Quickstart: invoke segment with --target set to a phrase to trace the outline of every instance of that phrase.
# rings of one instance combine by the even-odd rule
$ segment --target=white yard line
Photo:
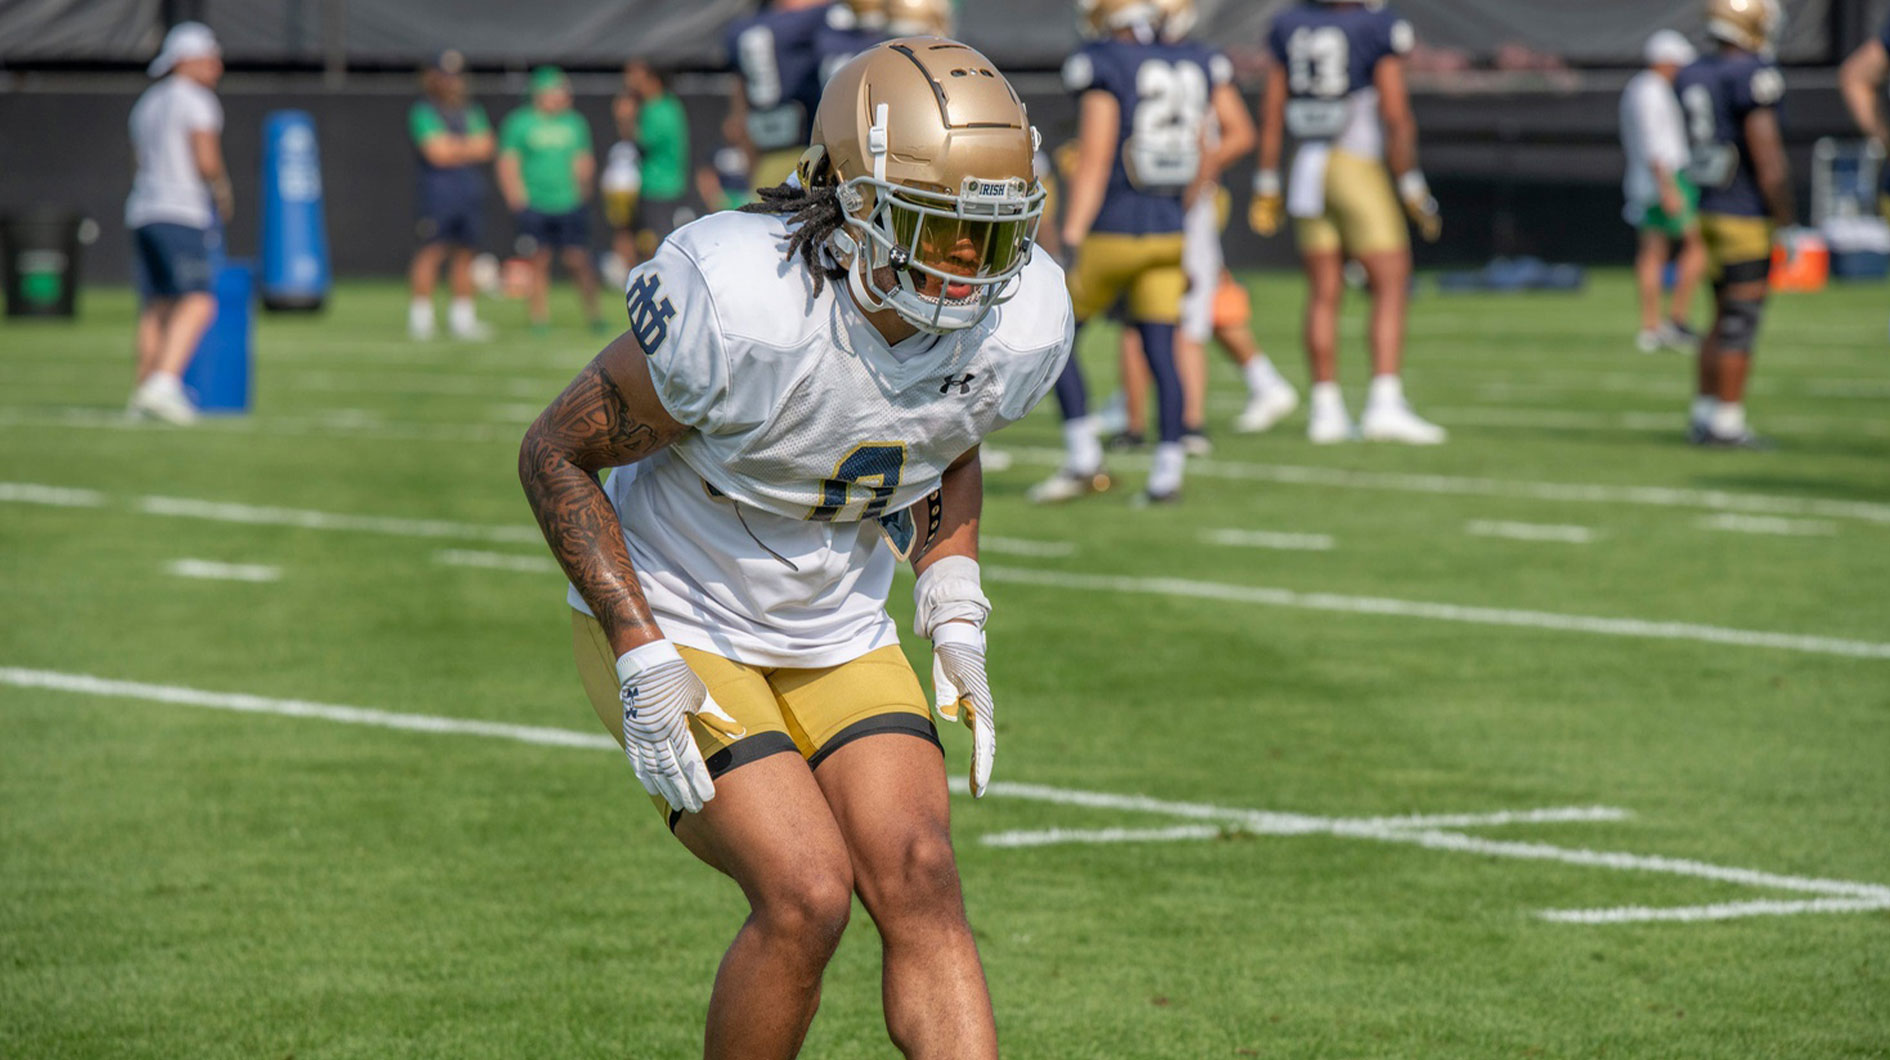
[[[1890,886],[1785,875],[1683,859],[1558,847],[1549,844],[1494,841],[1428,826],[1445,820],[1465,826],[1533,822],[1620,820],[1627,812],[1602,806],[1458,815],[1351,819],[1251,810],[1002,781],[990,785],[990,796],[1100,809],[1115,809],[1231,825],[1254,834],[1288,836],[1320,835],[1378,841],[1484,856],[1690,877],[1749,887],[1821,895],[1821,901],[1787,903],[1770,902],[1694,908],[1716,910],[1713,917],[1687,916],[1684,910],[1633,910],[1643,919],[1719,919],[1742,915],[1779,915],[1786,912],[1848,912],[1890,908]],[[616,743],[604,734],[386,711],[309,701],[220,692],[33,669],[0,667],[0,684],[25,688],[440,734],[483,736],[541,746],[615,750]],[[1039,837],[1062,836],[1064,841],[1117,842],[1217,838],[1224,828],[1192,825],[1157,829],[1059,830],[1027,834]],[[1625,911],[1551,910],[1538,915],[1576,923],[1630,922]],[[998,833],[983,840],[993,846],[1046,845],[1016,841],[1022,833]],[[961,778],[952,782],[954,792],[965,794],[966,783]]]
[[[255,525],[275,525],[327,531],[351,531],[424,538],[458,538],[511,543],[541,543],[543,535],[534,527],[358,515],[158,496],[138,497],[134,507],[143,514]]]
[[[1502,538],[1522,541],[1588,544],[1596,540],[1596,533],[1592,528],[1574,525],[1546,524],[1478,520],[1467,523],[1465,533],[1471,536]]]
[[[391,422],[363,410],[335,409],[317,417],[205,417],[189,430],[201,433],[296,437],[317,437],[327,440],[437,442],[455,444],[496,442],[516,446],[524,433],[518,426],[507,424],[429,423],[411,421]],[[34,410],[0,408],[0,428],[40,429],[45,428],[164,433],[182,437],[181,430],[166,425],[128,419],[123,415],[90,408],[58,407]]]
[[[73,693],[206,708],[247,713],[318,719],[334,722],[420,732],[484,736],[538,745],[608,749],[616,749],[615,740],[604,734],[394,712],[300,700],[207,691],[185,687],[108,679],[92,676],[0,666],[0,684]]]
[[[1458,407],[1427,407],[1425,413],[1446,424],[1489,427],[1543,428],[1683,433],[1685,426],[1686,409],[1678,401],[1672,411],[1634,411],[1594,412],[1554,408],[1464,406]],[[1760,426],[1800,434],[1848,434],[1872,437],[1890,437],[1890,425],[1874,419],[1849,419],[1762,414]]]
[[[28,483],[0,482],[0,502],[33,504],[60,507],[100,507],[106,502],[105,494],[92,490],[67,488]]]
[[[1775,517],[1747,516],[1731,514],[1704,517],[1699,523],[1703,528],[1718,531],[1781,536],[1804,537],[1833,536],[1837,531],[1837,524],[1822,520],[1798,520]]]
[[[558,573],[560,569],[555,561],[545,556],[512,554],[466,550],[444,550],[434,553],[435,561],[445,565],[526,573]]]
[[[1812,635],[1747,630],[1690,623],[1590,616],[1291,590],[1172,578],[1115,576],[988,566],[984,572],[994,580],[1079,590],[1203,599],[1331,612],[1361,614],[1650,639],[1692,641],[1871,659],[1890,659],[1890,644]],[[536,527],[348,514],[147,495],[135,500],[134,509],[145,514],[255,525],[275,525],[327,531],[365,532],[417,538],[455,538],[499,543],[542,544],[542,535]],[[12,484],[22,496],[57,488]]]
[[[1444,495],[1485,496],[1578,503],[1708,509],[1759,514],[1845,518],[1890,525],[1890,504],[1659,486],[1587,484],[1346,470],[1336,468],[1249,463],[1210,458],[1189,461],[1189,474],[1238,481]],[[1060,467],[1066,458],[1060,448],[1018,447],[1010,450],[1019,460],[1041,466]],[[1126,470],[1147,470],[1148,457],[1112,454],[1111,462]]]
[[[1074,542],[1060,541],[1042,541],[986,535],[979,535],[979,546],[981,552],[1043,558],[1055,558],[1071,556],[1079,550]]]
[[[265,583],[281,580],[282,571],[280,567],[256,564],[229,564],[206,560],[185,558],[172,561],[165,566],[166,571],[174,576],[197,579]]]
[[[1890,909],[1890,896],[1850,898],[1832,897],[1793,901],[1776,900],[1725,903],[1688,907],[1627,907],[1587,909],[1543,910],[1536,915],[1551,922],[1591,925],[1668,922],[1701,922],[1763,916],[1778,916],[1817,913],[1865,912]]]
[[[1334,536],[1323,534],[1296,533],[1235,529],[1205,529],[1200,536],[1204,542],[1225,547],[1242,547],[1294,551],[1329,551],[1337,547]]]
[[[1113,576],[986,566],[983,575],[995,581],[1077,590],[1221,601],[1330,612],[1372,615],[1637,638],[1723,644],[1869,659],[1890,659],[1890,643],[1627,618],[1613,618],[1335,594],[1172,578]]]

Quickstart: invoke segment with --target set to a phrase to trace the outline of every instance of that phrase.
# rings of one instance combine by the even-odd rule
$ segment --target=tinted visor
[[[1022,260],[1031,227],[1028,220],[987,220],[923,212],[919,207],[895,198],[891,204],[890,219],[896,243],[907,251],[914,263],[956,275],[984,277],[1002,275],[1014,269]]]

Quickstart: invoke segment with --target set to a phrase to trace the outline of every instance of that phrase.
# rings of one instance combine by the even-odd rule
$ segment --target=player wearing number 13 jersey
[[[984,56],[956,42],[924,36],[878,44],[840,68],[826,87],[794,183],[764,189],[761,202],[681,227],[628,279],[628,327],[532,425],[520,453],[520,477],[551,548],[570,578],[575,652],[588,695],[682,843],[739,884],[752,909],[721,964],[709,1006],[706,1057],[786,1057],[796,1053],[818,1002],[820,980],[858,893],[882,936],[887,1027],[906,1056],[996,1057],[993,1013],[964,909],[949,837],[946,775],[930,711],[884,607],[897,562],[908,557],[916,573],[915,627],[933,643],[934,702],[972,727],[971,792],[984,794],[996,750],[976,552],[982,492],[978,447],[987,434],[1024,417],[1050,389],[1069,353],[1074,326],[1061,269],[1031,247],[1044,196],[1032,170],[1037,138],[1013,89]]]
[[[1701,226],[1709,254],[1717,308],[1715,325],[1700,347],[1698,389],[1690,417],[1689,438],[1697,444],[1721,447],[1750,447],[1759,443],[1746,424],[1743,396],[1768,291],[1773,237],[1795,225],[1795,208],[1778,117],[1785,93],[1784,76],[1768,55],[1783,18],[1774,0],[1707,0],[1708,31],[1720,47],[1682,70],[1674,82],[1687,120],[1691,150],[1689,174],[1700,189]]]
[[[1274,63],[1267,82],[1250,224],[1262,236],[1275,234],[1285,214],[1291,214],[1309,283],[1304,337],[1313,377],[1308,434],[1314,443],[1336,443],[1356,438],[1435,445],[1446,439],[1444,430],[1418,417],[1405,401],[1400,377],[1412,256],[1399,201],[1429,242],[1442,232],[1437,205],[1417,164],[1417,132],[1404,81],[1405,57],[1416,43],[1412,25],[1380,3],[1303,0],[1279,13],[1266,40]],[[1370,330],[1373,382],[1361,423],[1355,430],[1337,383],[1338,319],[1343,289],[1343,263],[1350,256],[1367,272],[1372,301]],[[1283,137],[1289,132],[1298,144],[1289,181],[1280,177]]]
[[[1158,393],[1160,444],[1156,447],[1145,499],[1165,502],[1179,497],[1184,465],[1185,396],[1175,360],[1175,336],[1188,279],[1183,269],[1184,195],[1204,170],[1219,172],[1218,160],[1204,162],[1209,116],[1221,108],[1244,109],[1231,83],[1231,67],[1225,57],[1197,43],[1161,41],[1162,8],[1152,0],[1079,0],[1078,9],[1090,40],[1064,64],[1065,86],[1079,98],[1078,159],[1069,184],[1062,230],[1063,244],[1076,254],[1069,285],[1079,325],[1124,299],[1128,324],[1135,326]],[[1066,459],[1063,468],[1031,491],[1033,501],[1064,501],[1106,487],[1101,451],[1088,411],[1086,389],[1078,362],[1072,357],[1056,389],[1065,419]]]

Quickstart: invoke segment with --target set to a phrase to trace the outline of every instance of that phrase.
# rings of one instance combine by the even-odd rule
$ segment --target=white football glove
[[[947,721],[961,721],[971,729],[973,740],[970,785],[973,797],[982,797],[989,784],[995,756],[994,705],[986,675],[984,635],[981,630],[964,622],[947,622],[938,627],[933,636],[933,675],[936,710]]]
[[[625,750],[637,778],[650,794],[661,797],[674,809],[695,813],[714,797],[715,790],[705,762],[689,730],[688,717],[693,714],[721,734],[733,738],[745,734],[745,729],[712,700],[706,687],[668,640],[657,640],[621,655],[616,663],[622,701]]]
[[[946,721],[961,721],[972,730],[973,750],[970,778],[973,797],[982,797],[988,787],[995,755],[994,705],[986,675],[983,627],[991,606],[981,591],[978,562],[963,556],[948,556],[935,561],[920,576],[915,587],[915,631],[933,641],[934,707]]]

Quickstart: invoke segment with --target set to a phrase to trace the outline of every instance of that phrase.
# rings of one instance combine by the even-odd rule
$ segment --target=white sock
[[[410,329],[417,331],[428,331],[433,329],[435,323],[433,305],[430,299],[414,298],[410,304],[409,319]]]
[[[1694,397],[1690,412],[1690,422],[1699,425],[1706,425],[1710,424],[1719,405],[1718,398],[1702,395]]]
[[[1746,429],[1745,411],[1742,402],[1718,402],[1711,415],[1710,428],[1713,434],[1722,438],[1736,437],[1745,433]]]
[[[1315,382],[1311,388],[1312,411],[1316,414],[1346,414],[1342,393],[1337,382]]]
[[[1368,398],[1368,407],[1394,407],[1406,404],[1400,376],[1394,374],[1376,375],[1371,382]]]
[[[1182,485],[1186,454],[1184,446],[1179,443],[1158,443],[1154,448],[1148,485],[1148,493],[1156,495],[1165,495],[1178,491]]]
[[[153,371],[146,379],[142,385],[146,389],[157,391],[167,391],[181,392],[182,387],[181,378],[176,374],[160,371]]]
[[[1276,368],[1265,354],[1261,354],[1254,357],[1241,367],[1247,388],[1252,395],[1258,395],[1283,381]]]
[[[1076,475],[1092,475],[1100,471],[1103,460],[1103,451],[1097,436],[1093,417],[1083,417],[1065,421],[1063,431],[1067,455],[1066,470]]]
[[[448,318],[450,326],[457,331],[469,331],[475,329],[478,323],[474,301],[470,297],[462,298],[455,297],[450,304]]]

